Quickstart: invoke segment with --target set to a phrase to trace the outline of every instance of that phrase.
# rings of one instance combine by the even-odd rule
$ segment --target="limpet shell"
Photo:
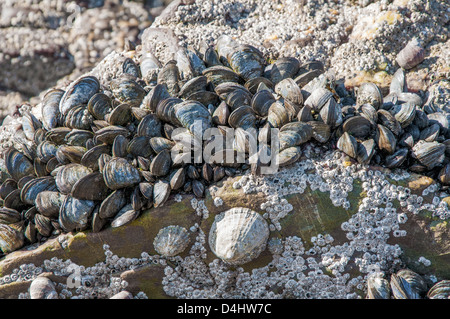
[[[176,225],[171,225],[161,229],[158,233],[154,240],[153,244],[156,251],[160,254],[166,257],[172,257],[177,255],[184,251],[190,242],[189,235],[188,231],[183,227]]]
[[[250,209],[241,207],[234,207],[216,216],[214,223],[212,225],[209,236],[209,244],[213,253],[224,261],[229,264],[236,265],[244,264],[256,258],[266,247],[269,235],[269,228],[265,219],[258,213]]]

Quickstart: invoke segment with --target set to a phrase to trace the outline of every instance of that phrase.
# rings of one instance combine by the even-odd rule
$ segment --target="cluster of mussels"
[[[429,286],[422,276],[411,270],[407,269],[403,269],[392,275],[391,274],[390,281],[382,277],[381,273],[374,273],[369,276],[367,282],[367,299],[420,299],[424,298],[433,299],[450,299],[450,280],[443,280],[436,283],[428,290]]]
[[[123,61],[121,74],[104,87],[95,76],[84,76],[71,83],[65,90],[53,89],[47,92],[41,103],[41,120],[26,111],[22,115],[22,127],[16,133],[14,146],[4,153],[5,168],[10,177],[0,186],[0,198],[4,201],[0,211],[0,225],[1,251],[7,253],[57,233],[91,229],[96,233],[110,223],[112,227],[119,227],[135,219],[142,210],[163,205],[172,192],[191,192],[202,198],[206,185],[236,173],[238,169],[251,168],[256,175],[260,172],[262,162],[240,164],[226,156],[212,163],[204,161],[185,163],[185,142],[194,147],[188,155],[194,158],[196,149],[205,149],[215,138],[205,139],[203,135],[207,129],[214,127],[223,135],[234,129],[232,149],[227,143],[222,147],[214,146],[215,154],[249,152],[249,129],[256,129],[260,148],[270,152],[272,128],[278,128],[279,151],[275,159],[280,167],[298,161],[301,155],[300,145],[312,139],[320,143],[337,140],[338,148],[361,163],[368,163],[372,160],[391,168],[406,165],[412,170],[421,172],[439,167],[445,162],[445,138],[449,134],[447,117],[431,106],[422,109],[422,100],[417,94],[407,92],[403,70],[395,74],[389,95],[383,98],[377,85],[368,82],[359,88],[355,104],[345,89],[338,88],[333,77],[325,74],[323,64],[315,60],[301,66],[296,58],[282,57],[269,65],[259,50],[249,45],[240,45],[228,36],[221,36],[214,47],[205,46],[196,51],[182,48],[163,66],[152,53],[145,53],[135,60],[128,58]],[[450,165],[439,174],[444,184],[450,176]]]

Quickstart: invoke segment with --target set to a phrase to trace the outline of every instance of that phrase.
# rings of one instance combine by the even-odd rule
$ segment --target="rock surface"
[[[139,258],[142,252],[155,255],[153,240],[160,229],[170,225],[178,225],[190,229],[197,224],[208,238],[210,228],[216,215],[233,207],[246,207],[261,213],[268,196],[260,193],[246,193],[245,187],[236,189],[236,183],[243,177],[239,176],[224,181],[210,188],[204,200],[204,208],[191,196],[171,196],[163,207],[153,208],[145,212],[137,219],[128,225],[117,228],[108,228],[98,233],[86,232],[63,234],[38,246],[30,247],[11,253],[0,261],[0,276],[5,276],[24,264],[40,265],[52,258],[69,259],[76,264],[90,267],[104,260],[103,244],[107,243],[112,251],[120,257]],[[339,247],[351,242],[341,226],[358,212],[358,206],[367,195],[363,189],[360,181],[355,180],[352,191],[348,193],[348,199],[351,204],[349,210],[333,205],[329,197],[329,192],[323,192],[307,187],[304,193],[293,193],[284,197],[294,209],[279,219],[280,229],[271,231],[270,238],[286,240],[295,236],[301,238],[306,251],[315,246],[314,239],[326,234],[331,235],[334,240],[331,246]],[[397,214],[406,213],[407,221],[400,227],[408,234],[403,237],[390,237],[387,241],[388,247],[399,247],[402,252],[399,260],[392,260],[386,255],[387,265],[393,269],[407,267],[427,277],[441,279],[450,277],[450,239],[447,221],[432,216],[431,212],[423,211],[415,215],[400,207],[399,201],[393,201]],[[143,291],[149,298],[164,298],[173,297],[164,286],[164,279],[167,275],[163,264],[141,266],[135,269],[120,271],[120,278],[128,283],[126,290],[134,295]],[[410,188],[412,194],[422,195],[434,182],[428,177],[412,174],[408,178],[398,181],[388,179],[390,183]],[[273,262],[273,249],[267,248],[258,258],[242,266],[243,271],[250,272],[259,269]],[[27,289],[29,282],[14,282],[0,286],[0,298],[10,298]],[[353,258],[346,263],[344,272],[351,274],[351,278],[365,276],[357,262],[363,253],[355,250]],[[205,243],[206,255],[202,257],[202,264],[211,265],[217,258]],[[189,251],[195,244],[195,237],[198,231],[193,231],[191,235],[191,245],[181,254],[181,258],[189,258]],[[380,171],[388,176],[389,170],[372,166],[372,172]],[[422,257],[430,261],[432,265],[426,266],[418,260]],[[435,193],[424,196],[424,201],[430,201]],[[215,198],[222,199],[222,205],[216,206]],[[320,256],[310,255],[320,261]],[[177,262],[168,258],[167,263]],[[64,276],[57,279],[64,283]],[[305,252],[305,260],[309,254]],[[325,271],[326,267],[319,267]],[[359,293],[363,295],[362,288]]]

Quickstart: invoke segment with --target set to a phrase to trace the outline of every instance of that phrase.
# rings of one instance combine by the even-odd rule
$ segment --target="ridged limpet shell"
[[[265,249],[269,235],[269,229],[268,224],[264,218],[258,213],[247,208],[236,207],[223,212],[216,216],[215,220],[211,228],[209,236],[209,244],[211,249],[216,256],[220,258],[228,264],[237,265],[246,263],[256,258]]]
[[[168,257],[172,257],[177,255],[184,251],[188,245],[190,241],[189,234],[187,230],[183,227],[176,225],[170,225],[160,230],[154,240],[153,244],[156,251],[161,255]]]

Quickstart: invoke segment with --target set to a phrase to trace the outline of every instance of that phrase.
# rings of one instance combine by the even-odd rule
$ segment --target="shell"
[[[297,73],[300,67],[300,62],[296,58],[290,57],[284,57],[276,60],[273,64],[271,68],[270,75],[270,80],[275,84],[276,84],[283,80],[287,78],[293,78]]]
[[[120,158],[113,158],[107,162],[103,170],[103,176],[106,186],[110,189],[115,190],[121,188],[127,187],[140,183],[141,179],[139,172],[135,167],[128,163],[126,159]]]
[[[6,169],[8,173],[15,181],[19,181],[23,177],[34,173],[34,167],[32,162],[24,155],[15,149],[11,148],[6,151],[4,156]]]
[[[98,92],[100,88],[100,84],[97,78],[92,76],[86,76],[79,79],[71,83],[65,92],[60,101],[59,106],[59,110],[61,114],[65,116],[73,107],[84,104],[87,104],[94,94]]]
[[[412,68],[419,64],[424,60],[425,56],[425,51],[420,45],[417,38],[413,38],[397,55],[396,60],[399,66],[407,70]]]
[[[15,229],[7,225],[0,224],[0,249],[3,254],[7,254],[20,248],[24,245],[25,239],[22,233]]]
[[[76,230],[83,230],[87,228],[89,219],[93,211],[95,205],[95,201],[86,200],[82,200],[74,198],[68,194],[64,200],[60,208],[59,221],[60,226],[67,232],[70,232]]]
[[[161,229],[156,236],[153,242],[154,247],[157,252],[161,255],[167,257],[172,257],[177,255],[181,253],[186,249],[190,242],[189,234],[187,230],[183,227],[176,225],[171,225]]]
[[[112,80],[110,84],[114,97],[122,103],[127,103],[131,107],[138,107],[147,93],[141,85],[136,82],[134,77],[130,76],[125,76],[125,73],[122,77]]]
[[[213,253],[224,261],[229,264],[236,265],[244,264],[256,258],[266,247],[269,235],[269,228],[267,222],[258,213],[247,208],[235,207],[217,215],[211,227],[209,235],[209,245]]]
[[[255,78],[260,77],[262,74],[265,62],[265,60],[262,54],[259,50],[252,46],[248,45],[240,45],[228,56],[228,61],[233,70],[246,81]]]
[[[60,121],[60,115],[59,104],[64,94],[64,91],[57,89],[53,89],[48,91],[43,98],[42,103],[42,122],[43,126],[46,130],[50,130],[57,127]]]
[[[377,276],[369,276],[368,280],[367,281],[367,299],[390,299],[390,295],[391,295],[389,282],[385,279],[381,277]]]
[[[301,150],[299,146],[294,146],[296,147],[290,147],[285,149],[277,154],[276,155],[275,160],[277,165],[281,167],[293,164],[295,162],[300,158],[302,154]]]
[[[412,150],[413,157],[417,159],[421,164],[425,166],[429,169],[433,169],[435,167],[439,165],[444,161],[445,157],[445,149],[446,149],[445,145],[437,142],[430,142],[420,141],[415,144]]]
[[[337,148],[349,156],[353,158],[357,158],[357,153],[358,145],[356,139],[352,136],[346,132],[344,132],[344,133],[339,139],[337,143]]]
[[[384,151],[389,154],[393,154],[395,150],[396,146],[396,139],[393,133],[386,127],[380,124],[377,126],[376,137],[376,141],[378,146],[380,150]]]
[[[170,185],[167,181],[161,180],[160,180],[154,185],[153,194],[153,199],[154,207],[159,207],[164,205],[164,204],[167,200],[170,194],[171,190]]]
[[[392,275],[390,283],[392,291],[392,294],[395,299],[420,299],[426,293],[427,289],[427,284],[421,276],[414,272],[408,269],[404,269]]]
[[[132,203],[125,205],[116,215],[111,223],[111,227],[115,228],[123,226],[131,222],[137,218],[140,212],[134,209]]]
[[[54,284],[49,278],[41,276],[39,276],[32,281],[29,288],[30,299],[59,299],[58,296],[55,285]]]
[[[361,85],[358,89],[357,95],[357,99],[356,103],[359,105],[362,105],[367,103],[373,106],[377,110],[381,108],[383,104],[383,99],[381,91],[377,85],[373,83],[367,82],[362,84]]]
[[[46,217],[53,218],[58,218],[60,208],[66,196],[66,195],[60,193],[56,191],[43,191],[37,195],[35,201],[36,208],[40,214]]]
[[[82,165],[73,163],[75,164],[69,164],[62,167],[58,172],[55,179],[58,190],[63,194],[70,194],[75,183],[83,177],[93,172],[92,170]]]
[[[427,296],[430,299],[449,299],[450,297],[450,280],[442,280],[437,283],[428,291]]]

